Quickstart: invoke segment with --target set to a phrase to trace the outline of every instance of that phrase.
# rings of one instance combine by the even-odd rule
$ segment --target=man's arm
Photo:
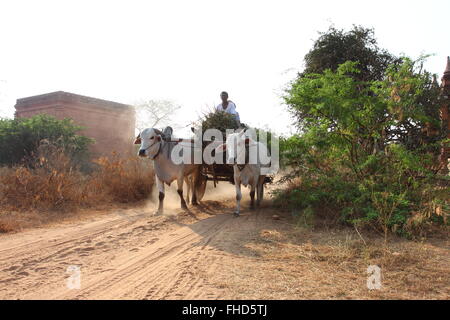
[[[239,114],[236,110],[236,104],[234,102],[230,101],[229,100],[230,106],[230,113],[234,115],[236,120],[240,123],[240,118]]]
[[[230,100],[229,103],[229,107],[230,113],[235,114],[237,113],[236,108],[236,107],[235,103]]]

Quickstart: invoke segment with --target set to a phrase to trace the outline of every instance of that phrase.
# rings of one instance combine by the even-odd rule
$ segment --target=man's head
[[[224,102],[228,101],[228,93],[224,91],[220,93],[220,95],[222,102]]]

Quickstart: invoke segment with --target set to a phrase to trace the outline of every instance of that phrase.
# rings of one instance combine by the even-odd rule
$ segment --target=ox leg
[[[255,191],[256,187],[255,184],[252,184],[251,186],[250,197],[251,199],[250,208],[253,209],[255,208]]]
[[[190,202],[190,194],[192,190],[191,189],[192,184],[192,180],[190,176],[189,177],[185,177],[185,182],[187,186],[186,203],[189,204]]]
[[[181,177],[177,179],[177,193],[179,194],[181,203],[181,208],[183,209],[187,209],[187,206],[185,201],[183,197],[183,182],[184,178],[182,177]]]
[[[234,213],[237,216],[239,216],[240,212],[240,203],[242,196],[241,190],[241,186],[240,182],[235,181],[236,195],[236,209]]]
[[[256,206],[259,208],[261,204],[263,198],[264,182],[264,176],[260,176],[258,180],[258,183],[256,188],[257,196]]]
[[[165,194],[165,189],[164,182],[162,181],[157,177],[156,176],[156,181],[159,192],[159,202],[158,209],[156,213],[157,214],[163,214],[163,206]]]
[[[199,186],[200,180],[199,182],[200,172],[200,168],[198,168],[193,174],[193,175],[191,178],[193,182],[192,183],[192,190],[193,188],[192,195],[192,205],[196,206],[198,205],[197,196],[197,190]]]

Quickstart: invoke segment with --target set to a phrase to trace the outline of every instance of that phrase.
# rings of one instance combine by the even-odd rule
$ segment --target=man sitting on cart
[[[235,118],[239,126],[240,124],[240,119],[239,114],[236,110],[236,106],[235,103],[230,100],[228,100],[228,93],[224,91],[223,90],[220,95],[222,102],[221,104],[217,105],[216,110],[216,112],[222,111],[230,114],[234,115]]]

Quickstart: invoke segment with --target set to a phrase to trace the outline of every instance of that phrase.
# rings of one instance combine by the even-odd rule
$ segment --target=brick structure
[[[60,91],[19,99],[18,98],[15,107],[16,110],[15,117],[30,117],[37,114],[45,114],[53,116],[59,119],[70,118],[74,120],[75,124],[85,127],[79,134],[95,139],[95,143],[91,146],[90,150],[94,157],[103,156],[110,156],[114,150],[121,155],[125,156],[130,155],[133,150],[133,141],[135,134],[135,112],[133,107],[123,104],[114,102]]]
[[[447,57],[447,63],[442,80],[441,86],[442,90],[442,95],[443,101],[440,110],[440,116],[443,123],[444,129],[446,130],[447,136],[450,140],[450,119],[449,115],[450,101],[450,57]],[[440,161],[441,163],[441,168],[443,168],[443,173],[448,173],[448,159],[450,155],[450,147],[446,146],[441,149]]]

